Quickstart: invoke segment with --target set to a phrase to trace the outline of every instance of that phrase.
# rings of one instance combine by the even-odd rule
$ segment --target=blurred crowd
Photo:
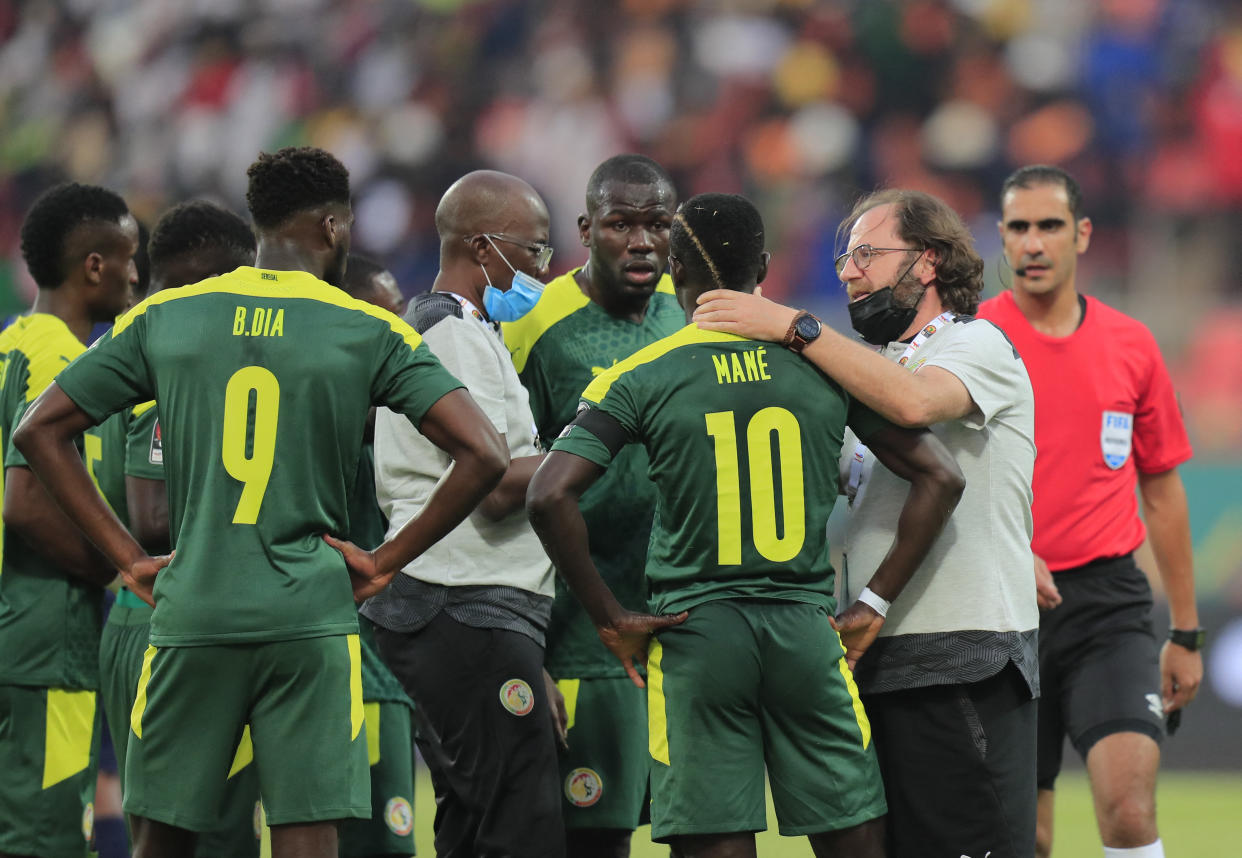
[[[1198,453],[1238,458],[1242,447],[1242,3],[1220,0],[558,0],[0,0],[0,312],[26,307],[33,288],[20,263],[17,235],[22,215],[38,191],[65,177],[117,188],[148,224],[171,202],[204,195],[244,212],[245,169],[259,150],[305,142],[331,149],[349,166],[356,195],[356,244],[389,264],[408,295],[428,288],[438,263],[432,212],[441,192],[462,173],[485,165],[517,174],[534,183],[551,206],[556,272],[583,260],[575,228],[587,176],[598,162],[620,151],[642,151],[668,167],[684,197],[706,190],[744,192],[762,208],[775,258],[769,290],[848,325],[833,268],[837,223],[859,191],[887,184],[923,188],[946,198],[971,224],[988,265],[989,293],[1008,283],[996,230],[999,181],[1017,164],[1048,161],[1066,167],[1081,181],[1097,232],[1079,275],[1086,289],[1148,322],[1176,370]]]

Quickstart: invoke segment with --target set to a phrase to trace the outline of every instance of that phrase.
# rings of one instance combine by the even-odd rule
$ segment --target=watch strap
[[[1170,629],[1168,638],[1170,642],[1192,651],[1197,651],[1203,647],[1207,632],[1201,627],[1194,629]]]

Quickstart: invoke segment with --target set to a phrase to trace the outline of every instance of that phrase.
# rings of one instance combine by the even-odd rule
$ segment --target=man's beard
[[[894,306],[905,309],[917,307],[927,289],[911,271],[907,271],[892,287],[893,291],[893,302]]]

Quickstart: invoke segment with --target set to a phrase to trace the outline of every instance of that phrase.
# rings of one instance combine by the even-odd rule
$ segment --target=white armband
[[[864,587],[863,591],[858,595],[858,600],[874,609],[882,618],[886,617],[888,611],[891,606],[891,602],[881,597],[868,587]]]

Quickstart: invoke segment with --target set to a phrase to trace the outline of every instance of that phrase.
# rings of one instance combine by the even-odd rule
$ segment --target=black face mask
[[[852,326],[868,343],[879,346],[883,346],[897,339],[913,322],[917,314],[917,306],[906,308],[899,307],[894,304],[894,290],[890,287],[885,287],[859,300],[847,304]]]

